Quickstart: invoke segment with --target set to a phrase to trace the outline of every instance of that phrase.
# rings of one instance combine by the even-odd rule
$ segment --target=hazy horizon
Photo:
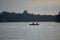
[[[60,10],[60,0],[0,0],[0,13],[3,11],[12,12],[21,13],[25,10],[26,10],[30,13],[36,14],[47,15],[54,15],[58,14],[58,13]]]

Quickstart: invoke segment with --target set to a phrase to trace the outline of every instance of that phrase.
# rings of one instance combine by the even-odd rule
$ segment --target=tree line
[[[4,11],[0,13],[0,22],[60,22],[60,10],[58,15],[56,15],[52,16],[54,15],[41,15],[37,14],[39,15],[29,14],[27,10],[26,10],[22,13],[18,13],[12,12],[12,13]]]

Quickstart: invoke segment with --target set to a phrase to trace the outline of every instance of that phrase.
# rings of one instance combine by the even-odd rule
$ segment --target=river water
[[[5,22],[7,23],[3,22],[5,23],[0,23],[0,40],[60,40],[60,23],[50,22],[37,22],[41,25],[28,25],[32,23],[33,22]]]

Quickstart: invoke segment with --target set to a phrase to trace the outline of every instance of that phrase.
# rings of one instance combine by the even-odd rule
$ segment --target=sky
[[[0,12],[4,11],[11,12],[21,13],[25,10],[26,10],[30,13],[36,14],[47,15],[54,15],[58,14],[58,13],[60,10],[60,0],[0,0]]]

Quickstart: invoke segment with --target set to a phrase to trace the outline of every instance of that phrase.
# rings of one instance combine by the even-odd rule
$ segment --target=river
[[[50,22],[37,22],[41,25],[28,25],[32,23],[33,22],[3,22],[5,23],[0,23],[0,40],[60,40],[60,23]]]

